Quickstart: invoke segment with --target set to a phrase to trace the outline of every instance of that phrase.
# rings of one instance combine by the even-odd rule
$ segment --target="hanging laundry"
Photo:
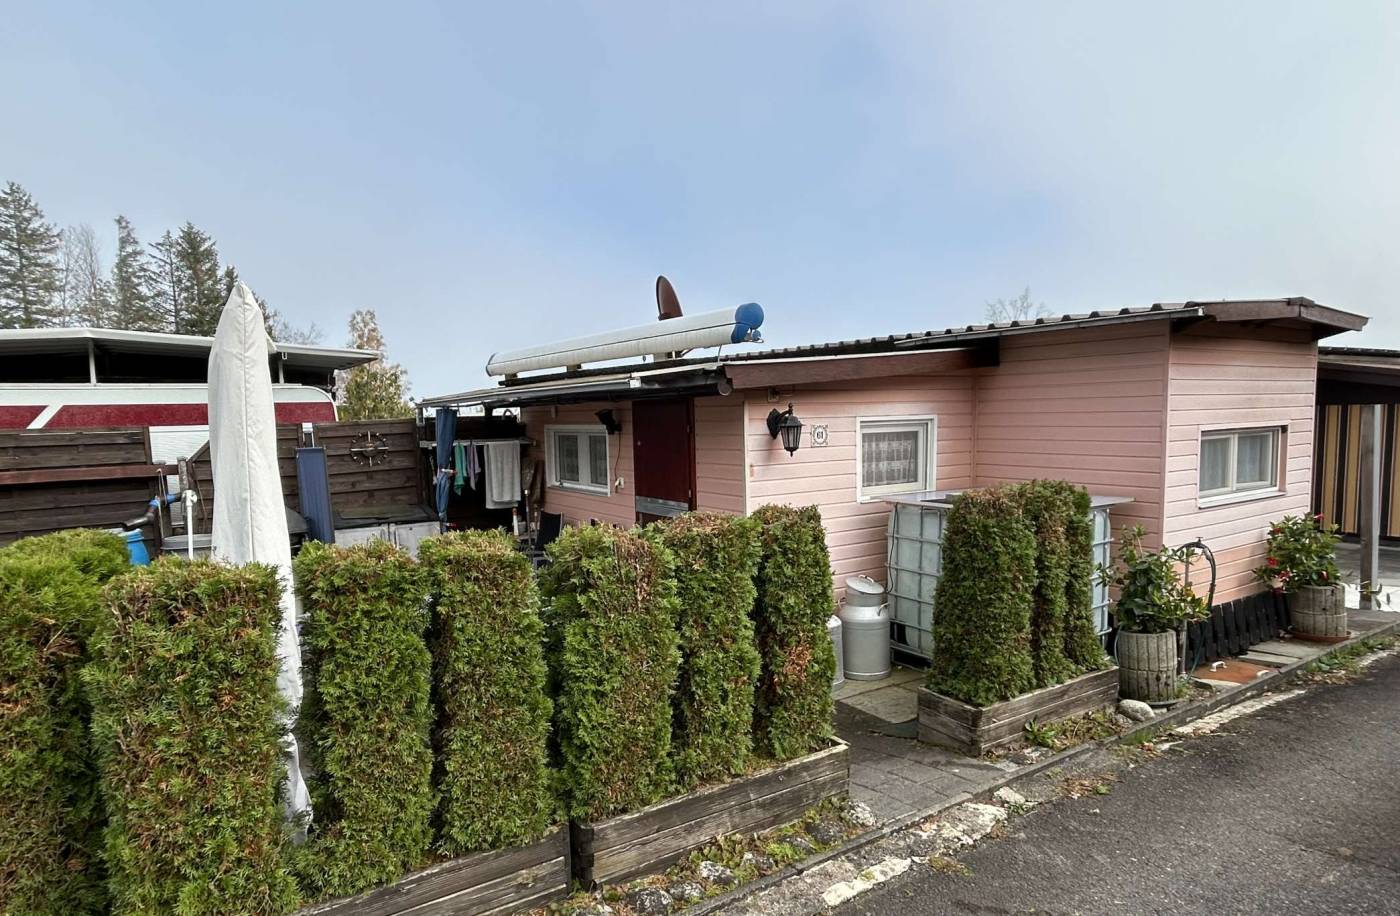
[[[485,447],[485,504],[487,508],[512,508],[519,502],[521,491],[520,464],[521,449],[518,441],[488,443]]]
[[[466,471],[466,480],[469,487],[474,490],[477,488],[477,479],[481,473],[481,462],[479,448],[474,444],[467,446]]]

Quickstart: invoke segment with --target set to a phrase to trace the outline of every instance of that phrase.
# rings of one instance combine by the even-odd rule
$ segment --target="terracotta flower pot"
[[[1344,602],[1344,588],[1338,585],[1323,586],[1304,586],[1286,593],[1292,624],[1292,630],[1297,635],[1330,638],[1344,637],[1348,634],[1347,611]]]
[[[1177,634],[1173,631],[1161,633],[1141,633],[1118,631],[1115,648],[1120,671],[1120,693],[1122,697],[1150,703],[1175,700],[1177,683]]]

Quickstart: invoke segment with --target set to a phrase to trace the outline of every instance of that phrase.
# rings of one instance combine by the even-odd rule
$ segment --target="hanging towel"
[[[485,504],[487,508],[510,508],[516,506],[521,495],[520,470],[520,443],[512,442],[489,442],[485,447]]]
[[[466,456],[467,448],[462,442],[458,442],[454,444],[453,456],[453,492],[459,496],[463,491],[463,485],[466,478]]]
[[[480,475],[481,471],[481,462],[479,456],[479,451],[476,445],[467,446],[466,455],[466,482],[471,489],[476,490],[477,486],[477,479]]]

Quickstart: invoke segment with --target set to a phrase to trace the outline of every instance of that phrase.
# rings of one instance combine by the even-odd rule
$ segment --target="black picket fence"
[[[1242,654],[1255,645],[1276,638],[1291,624],[1285,596],[1269,590],[1214,606],[1208,619],[1190,624],[1187,631],[1186,654],[1189,669],[1203,663]]]

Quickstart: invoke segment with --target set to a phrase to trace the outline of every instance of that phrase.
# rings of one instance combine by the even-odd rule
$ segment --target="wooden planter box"
[[[587,887],[617,882],[664,868],[723,835],[758,832],[796,820],[812,806],[826,799],[847,794],[849,781],[849,746],[835,738],[832,746],[752,775],[667,800],[638,811],[597,822],[572,823],[574,875]]]
[[[503,914],[543,906],[568,895],[571,886],[569,830],[560,825],[534,844],[502,850],[481,852],[445,861],[408,875],[393,884],[352,897],[333,900],[301,910],[298,916],[389,916],[411,912],[415,916],[469,916],[473,914]]]
[[[1101,671],[1091,672],[1061,684],[1041,689],[986,707],[976,707],[923,688],[919,692],[919,716],[918,737],[921,742],[947,747],[972,756],[980,756],[990,749],[1017,741],[1022,737],[1024,725],[1031,720],[1041,723],[1083,714],[1113,705],[1118,698],[1119,675],[1117,666]]]

